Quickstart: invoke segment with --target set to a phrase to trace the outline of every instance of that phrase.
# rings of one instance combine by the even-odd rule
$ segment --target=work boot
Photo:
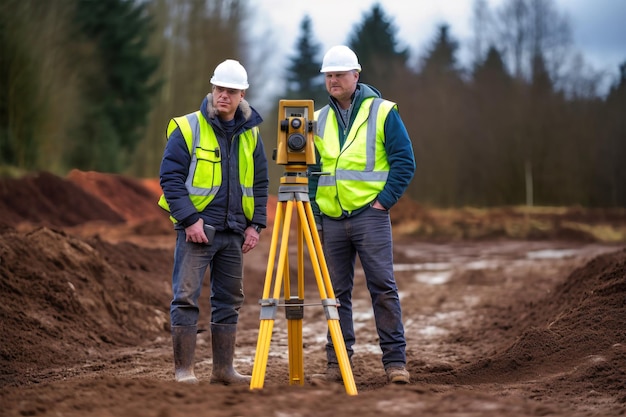
[[[325,373],[317,374],[312,374],[311,377],[313,380],[327,382],[339,382],[339,383],[343,382],[343,377],[342,379],[341,371],[338,365],[328,365]]]
[[[194,373],[194,357],[196,344],[197,326],[193,325],[191,326],[172,326],[171,331],[173,343],[173,347],[175,370],[175,378],[177,382],[193,384],[197,384],[198,380]]]
[[[211,323],[211,336],[212,342],[213,364],[210,383],[215,384],[231,385],[238,384],[250,384],[251,380],[251,376],[243,375],[239,374],[233,367],[233,359],[235,350],[236,332],[237,324],[223,324]]]
[[[409,372],[403,367],[390,367],[385,370],[389,382],[396,384],[409,384],[410,380]]]

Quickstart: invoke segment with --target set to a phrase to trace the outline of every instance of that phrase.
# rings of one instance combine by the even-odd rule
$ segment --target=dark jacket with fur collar
[[[200,108],[201,113],[214,129],[220,148],[223,178],[222,185],[214,200],[199,214],[189,199],[185,185],[185,181],[188,175],[191,157],[179,128],[172,132],[167,141],[160,169],[160,183],[172,215],[178,222],[175,227],[182,228],[189,226],[202,217],[205,223],[211,224],[219,231],[233,231],[242,234],[250,223],[245,217],[241,203],[242,192],[239,180],[238,153],[239,134],[260,124],[262,120],[260,114],[243,99],[236,112],[234,133],[229,137],[212,104],[212,94],[208,94],[204,99]],[[267,219],[266,209],[269,183],[268,172],[268,165],[262,140],[259,134],[256,148],[254,152],[255,170],[254,188],[255,208],[252,222],[265,228]]]

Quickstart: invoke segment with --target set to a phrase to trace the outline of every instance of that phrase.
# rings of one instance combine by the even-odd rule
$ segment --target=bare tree
[[[606,73],[596,70],[587,62],[582,54],[576,53],[566,64],[561,82],[562,87],[564,92],[569,99],[587,99],[592,100],[600,95],[600,91],[603,83],[605,83]]]
[[[493,17],[489,8],[486,0],[475,0],[473,5],[472,22],[473,33],[471,50],[473,56],[472,61],[474,66],[481,64],[486,57],[487,51],[491,43],[489,31],[493,24]]]
[[[551,79],[558,84],[563,63],[570,50],[572,39],[569,17],[565,14],[561,14],[556,8],[554,0],[506,0],[497,11],[496,32],[496,47],[505,53],[505,58],[513,73],[517,78],[528,80],[532,79],[533,61],[537,56],[542,56]]]

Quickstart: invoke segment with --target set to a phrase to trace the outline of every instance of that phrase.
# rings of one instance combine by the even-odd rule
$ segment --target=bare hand
[[[372,205],[373,208],[379,210],[386,211],[386,208],[376,200]]]
[[[253,249],[258,243],[260,237],[258,232],[252,227],[247,227],[244,233],[245,235],[245,239],[242,248],[243,253],[246,253]]]
[[[185,228],[186,236],[186,242],[203,243],[208,243],[208,240],[204,231],[204,221],[200,218],[197,222],[192,225]]]

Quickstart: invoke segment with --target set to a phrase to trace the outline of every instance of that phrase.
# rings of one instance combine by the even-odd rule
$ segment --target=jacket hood
[[[368,84],[362,83],[358,83],[355,91],[353,95],[352,107],[358,108],[364,99],[372,97],[378,98],[382,98],[382,93],[374,87]],[[329,101],[332,107],[337,108],[336,100],[331,96],[329,96]]]
[[[363,83],[359,83],[358,86],[359,86],[361,91],[360,94],[362,99],[364,99],[370,97],[375,97],[382,98],[382,95],[379,90],[378,90],[374,87],[368,84]]]
[[[381,92],[374,87],[370,85],[362,83],[358,83],[353,104],[354,107],[359,107],[361,103],[364,99],[372,97],[377,98],[382,98]]]

